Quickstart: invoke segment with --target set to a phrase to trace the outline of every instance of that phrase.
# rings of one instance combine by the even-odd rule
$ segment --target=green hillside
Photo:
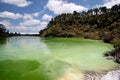
[[[75,11],[72,13],[66,13],[59,15],[52,19],[44,30],[42,30],[39,32],[40,36],[45,37],[79,37],[91,39],[102,40],[102,41],[114,44],[114,46],[119,45],[120,43],[120,4],[116,5],[113,6],[113,7],[109,9],[105,7],[95,8],[96,9],[91,9],[85,12],[86,11],[84,11],[80,13]]]

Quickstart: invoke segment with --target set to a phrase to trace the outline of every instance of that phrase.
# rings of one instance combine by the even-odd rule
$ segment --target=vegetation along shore
[[[108,43],[112,44],[115,48],[117,50],[110,52],[108,52],[106,56],[105,54],[105,57],[109,57],[112,56],[116,62],[120,63],[120,4],[117,4],[110,8],[102,7],[88,10],[87,12],[84,11],[80,13],[75,11],[71,14],[72,13],[65,13],[57,16],[50,21],[46,28],[40,31],[39,34],[42,37],[75,37],[80,38],[91,39],[100,40],[106,43]]]

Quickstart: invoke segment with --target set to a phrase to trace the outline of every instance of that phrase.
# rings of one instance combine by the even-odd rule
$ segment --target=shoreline
[[[113,79],[110,78],[114,77],[112,78],[116,77],[114,80],[118,80],[120,79],[120,73],[119,75],[120,71],[120,66],[116,67],[115,69],[105,70],[100,72],[94,71],[88,71],[84,72],[84,74],[85,80],[109,80],[108,78],[108,76],[111,80],[113,80]],[[118,77],[115,76],[117,75]],[[119,79],[116,79],[117,78]]]

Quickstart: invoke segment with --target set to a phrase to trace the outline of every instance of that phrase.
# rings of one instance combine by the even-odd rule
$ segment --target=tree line
[[[10,30],[7,30],[5,26],[2,24],[0,24],[0,38],[3,38],[13,36],[19,36],[21,34],[16,32],[15,33],[11,32],[8,31]]]
[[[7,30],[5,26],[2,24],[0,24],[0,38],[3,38],[15,36],[40,36],[37,34],[23,34],[16,32],[9,32],[9,30]]]
[[[72,13],[64,13],[55,17],[56,18],[51,19],[51,20],[48,24],[46,29],[40,30],[39,35],[43,37],[76,37],[92,39],[101,40],[105,42],[113,44],[115,46],[116,46],[120,45],[120,4],[116,4],[110,8],[103,7],[92,9],[91,9],[87,11],[80,12],[80,13],[75,11]]]

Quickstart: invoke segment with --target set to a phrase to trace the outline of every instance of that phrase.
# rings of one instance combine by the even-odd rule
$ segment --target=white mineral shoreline
[[[99,72],[85,72],[84,77],[85,75],[85,80],[120,80],[120,66],[116,69],[107,71]]]

